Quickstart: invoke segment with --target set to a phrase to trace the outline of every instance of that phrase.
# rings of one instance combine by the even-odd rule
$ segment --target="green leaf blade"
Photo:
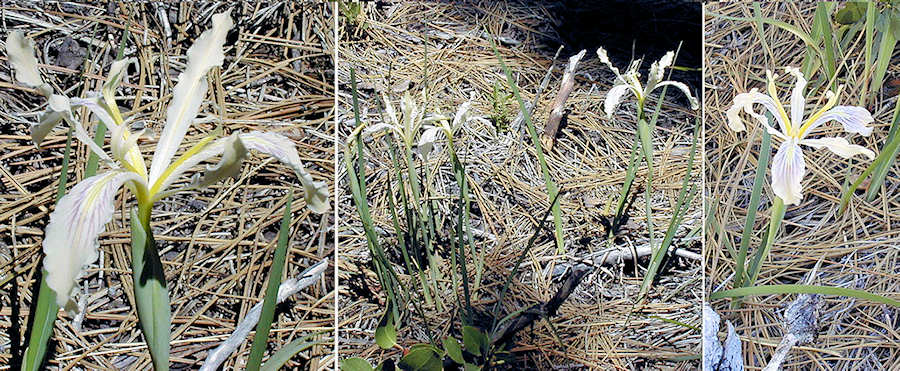
[[[137,210],[132,209],[131,216],[132,238],[132,257],[134,292],[138,315],[142,330],[148,346],[152,362],[156,371],[164,371],[169,369],[170,336],[170,325],[171,309],[162,266],[156,245],[150,230],[150,209],[142,209],[139,217]]]
[[[281,277],[285,263],[290,233],[291,217],[291,207],[293,198],[293,194],[289,192],[286,202],[283,216],[280,227],[277,245],[270,273],[262,309],[254,338],[248,363],[247,369],[253,371],[258,371],[260,366],[270,330],[274,319],[274,313],[277,302],[278,290],[281,283]]]

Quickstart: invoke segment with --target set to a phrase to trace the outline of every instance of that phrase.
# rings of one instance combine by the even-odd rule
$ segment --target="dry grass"
[[[456,6],[451,3],[392,3],[381,8],[371,5],[366,8],[364,28],[342,22],[338,77],[340,81],[340,131],[346,136],[354,125],[350,102],[350,67],[355,67],[360,84],[362,120],[371,124],[379,121],[379,91],[397,99],[405,91],[417,94],[427,87],[429,113],[451,114],[474,92],[476,114],[489,116],[494,82],[503,86],[505,79],[484,30],[518,42],[501,44],[502,55],[516,75],[525,100],[530,102],[549,66],[556,65],[550,84],[540,97],[535,122],[540,133],[561,77],[565,59],[551,60],[559,42],[553,25],[555,14],[552,7],[485,1]],[[552,320],[553,330],[544,320],[519,335],[514,349],[522,367],[546,369],[552,367],[610,369],[697,369],[698,362],[671,359],[699,354],[699,333],[644,316],[656,315],[699,326],[700,261],[679,261],[651,290],[649,302],[635,314],[632,306],[644,272],[635,276],[633,266],[602,267],[590,274]],[[565,267],[601,256],[604,232],[598,220],[609,215],[624,179],[636,124],[631,106],[621,108],[615,122],[604,118],[601,99],[614,76],[597,61],[593,49],[579,66],[575,90],[567,105],[573,110],[547,160],[553,177],[566,192],[561,198],[568,253],[558,256],[551,238],[539,239],[514,283],[502,310],[507,313],[550,298],[558,284],[552,278]],[[456,141],[460,158],[466,164],[473,197],[473,220],[478,248],[487,250],[485,282],[474,305],[485,309],[492,304],[515,259],[536,227],[535,217],[550,207],[534,151],[523,124],[499,133],[490,124],[474,122],[460,130]],[[374,343],[374,331],[384,298],[378,289],[361,226],[348,191],[344,190],[339,198],[341,226],[339,317],[340,358],[360,356],[376,361],[398,356],[397,351],[381,351]],[[653,208],[658,242],[669,218],[686,168],[694,117],[680,101],[666,102],[654,140],[656,149]],[[386,242],[393,236],[387,201],[387,180],[392,168],[385,146],[378,140],[368,142],[366,174],[373,217]],[[450,200],[457,192],[447,152],[431,156],[429,166],[440,168],[435,178],[437,198]],[[430,325],[443,336],[458,334],[455,300],[445,312],[429,309]],[[643,206],[636,206],[622,246],[647,245]],[[415,318],[400,331],[402,346],[428,340]],[[700,228],[700,202],[697,198],[677,236]],[[441,215],[448,221],[444,228],[452,226],[450,203],[442,203]],[[642,184],[647,167],[641,166],[636,184]],[[423,43],[427,33],[429,41],[427,67]],[[347,170],[338,168],[337,179],[344,179]],[[693,239],[679,240],[679,247],[688,246]],[[564,50],[563,57],[578,51]],[[519,107],[511,105],[514,117]],[[634,205],[644,204],[640,196]]]
[[[759,275],[758,284],[799,283],[819,259],[824,259],[814,284],[852,288],[894,297],[900,289],[900,250],[896,247],[900,234],[900,204],[894,196],[899,183],[895,167],[889,174],[880,198],[871,203],[855,196],[846,215],[837,216],[841,187],[850,177],[851,182],[868,165],[867,161],[847,161],[827,151],[812,151],[807,154],[807,172],[804,185],[806,195],[801,205],[787,208],[783,229]],[[763,85],[765,70],[800,65],[806,53],[803,43],[789,32],[766,25],[762,31],[771,51],[763,50],[756,23],[725,20],[707,15],[705,24],[706,50],[705,72],[706,100],[706,185],[711,214],[725,230],[706,234],[706,291],[729,285],[735,262],[722,244],[727,239],[736,244],[741,233],[758,158],[760,130],[755,124],[748,133],[737,134],[725,128],[725,113],[735,94]],[[816,342],[793,351],[785,364],[785,369],[895,369],[900,358],[899,310],[885,306],[843,297],[827,297],[822,319],[823,327]],[[793,294],[748,298],[740,311],[729,311],[725,300],[713,304],[717,310],[735,323],[743,341],[745,362],[751,370],[761,368],[770,357],[783,334],[779,325],[783,308],[794,298]],[[863,80],[864,37],[852,41],[848,52],[837,60],[840,82],[846,85],[840,104],[856,104]],[[875,151],[884,144],[896,97],[882,94],[869,109],[876,120],[874,134],[868,137],[853,136],[850,140]],[[785,21],[808,32],[813,21],[814,3],[762,3],[762,15]],[[707,11],[739,17],[753,17],[753,7],[743,4],[709,4]],[[767,225],[769,200],[773,197],[770,187],[765,186],[755,230],[759,231]],[[830,125],[829,134],[844,136],[838,125]],[[751,250],[761,245],[758,232],[751,243]],[[887,74],[900,73],[895,60]]]
[[[155,207],[153,226],[167,274],[173,313],[172,364],[175,369],[194,369],[263,295],[285,193],[298,185],[290,168],[256,155],[245,164],[241,177],[202,191],[171,197]],[[333,82],[331,14],[323,4],[292,2],[264,6],[246,2],[232,5],[236,25],[224,67],[211,73],[210,103],[202,108],[200,117],[216,115],[228,131],[258,129],[279,132],[295,140],[304,161],[316,180],[333,180]],[[184,68],[184,54],[195,38],[209,26],[209,16],[226,9],[225,4],[195,3],[80,5],[5,1],[0,13],[3,30],[20,29],[36,40],[43,76],[58,90],[77,96],[100,87],[126,27],[132,32],[124,54],[139,59],[140,71],[120,92],[128,110],[156,136],[160,133],[176,75]],[[29,124],[34,123],[44,101],[12,83],[7,62],[0,63],[0,114],[3,118],[0,135],[0,269],[3,292],[0,313],[0,364],[7,365],[22,354],[21,344],[39,278],[43,230],[56,193],[65,138],[62,128],[50,136],[40,150],[30,141]],[[70,316],[61,313],[52,341],[56,346],[49,365],[63,369],[146,369],[150,367],[133,304],[127,211],[135,204],[129,193],[122,192],[115,202],[119,211],[100,238],[101,257],[80,282],[90,299],[81,330],[73,328]],[[283,304],[270,336],[270,350],[315,331],[325,331],[319,340],[330,341],[333,324],[333,282],[325,280]],[[285,275],[292,276],[334,252],[332,217],[311,215],[302,202],[294,204],[292,241]],[[323,345],[294,358],[290,367],[331,368],[332,345]],[[77,145],[69,169],[70,187],[82,178],[88,156],[84,145]],[[195,124],[184,141],[190,144],[215,128],[215,123]],[[225,363],[227,369],[247,360],[249,340]],[[139,141],[143,154],[152,153],[156,141],[150,138]],[[93,44],[93,54],[85,61],[87,46]]]

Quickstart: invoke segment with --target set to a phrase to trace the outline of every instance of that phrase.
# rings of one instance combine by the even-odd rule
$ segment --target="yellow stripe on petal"
[[[184,171],[175,171],[181,168],[193,158],[206,148],[207,146],[214,138],[213,136],[209,136],[202,139],[196,144],[183,154],[175,161],[168,166],[153,185],[150,190],[151,197],[159,192],[163,191],[170,184],[174,182],[173,175],[176,177]],[[191,161],[190,167],[203,160],[207,157],[194,159],[198,162]]]
[[[843,85],[840,85],[837,90],[837,94],[830,91],[826,92],[828,100],[824,106],[814,114],[803,124],[798,133],[797,137],[802,138],[805,136],[806,132],[810,127],[816,121],[823,115],[837,104],[839,95],[843,88]]]
[[[768,69],[766,72],[767,82],[768,80],[767,89],[768,93],[774,102],[777,110],[782,119],[785,124],[784,132],[789,135],[792,131],[792,125],[791,121],[778,97],[774,80],[778,76],[773,74]]]

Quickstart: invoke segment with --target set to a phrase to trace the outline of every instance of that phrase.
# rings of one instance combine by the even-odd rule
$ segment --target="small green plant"
[[[359,1],[349,0],[351,1],[339,0],[339,9],[343,17],[350,23],[359,28],[365,28],[366,24],[366,19],[363,10],[363,3]]]
[[[433,371],[438,371],[446,369],[477,370],[487,369],[488,365],[499,366],[508,362],[511,358],[511,353],[492,344],[489,333],[472,326],[462,326],[462,341],[454,337],[447,337],[441,340],[440,347],[429,344],[415,344],[408,349],[404,349],[404,354],[395,365],[402,370]],[[395,364],[393,360],[386,360],[373,367],[367,360],[357,357],[341,360],[341,371],[365,371],[384,370]]]
[[[513,95],[503,88],[502,88],[500,84],[495,82],[492,87],[491,104],[492,110],[489,119],[492,122],[497,133],[506,133],[509,129],[509,123],[511,122],[513,113],[509,106],[512,102]]]
[[[131,210],[133,281],[138,316],[155,370],[169,369],[170,321],[170,305],[165,275],[150,224],[154,204],[164,198],[182,192],[208,186],[238,174],[249,149],[271,155],[292,168],[303,186],[307,205],[313,212],[322,213],[327,210],[327,189],[324,183],[314,181],[303,165],[293,143],[279,134],[263,132],[236,133],[224,138],[216,138],[221,130],[212,133],[176,157],[186,133],[196,117],[208,90],[206,75],[210,69],[223,64],[225,36],[234,23],[226,12],[212,16],[212,28],[204,32],[188,50],[186,68],[179,76],[167,114],[166,123],[148,168],[137,144],[142,134],[129,131],[129,120],[120,112],[115,92],[126,76],[128,66],[134,63],[134,59],[117,59],[112,65],[102,91],[90,93],[87,98],[73,98],[54,93],[50,85],[43,82],[38,70],[32,42],[15,30],[7,36],[7,51],[18,81],[48,97],[48,109],[32,127],[32,138],[38,146],[55,127],[63,122],[72,127],[76,137],[106,166],[98,174],[85,178],[60,198],[47,226],[42,244],[44,254],[42,279],[31,336],[23,364],[25,370],[39,369],[60,306],[71,313],[81,311],[73,297],[79,295],[78,280],[86,266],[98,258],[98,238],[114,214],[114,200],[123,186],[135,195],[137,207]],[[104,131],[98,128],[98,141],[93,140],[72,113],[75,107],[86,107],[111,135],[111,152],[102,149]],[[182,175],[199,164],[217,158],[218,163],[192,182],[183,185]]]

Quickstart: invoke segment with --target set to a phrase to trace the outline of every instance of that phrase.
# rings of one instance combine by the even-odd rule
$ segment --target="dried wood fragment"
[[[566,115],[565,104],[574,88],[574,72],[580,60],[585,54],[587,50],[583,50],[569,58],[569,62],[564,72],[560,89],[553,103],[549,118],[544,130],[544,140],[548,150],[551,150],[555,144],[557,133]]]

